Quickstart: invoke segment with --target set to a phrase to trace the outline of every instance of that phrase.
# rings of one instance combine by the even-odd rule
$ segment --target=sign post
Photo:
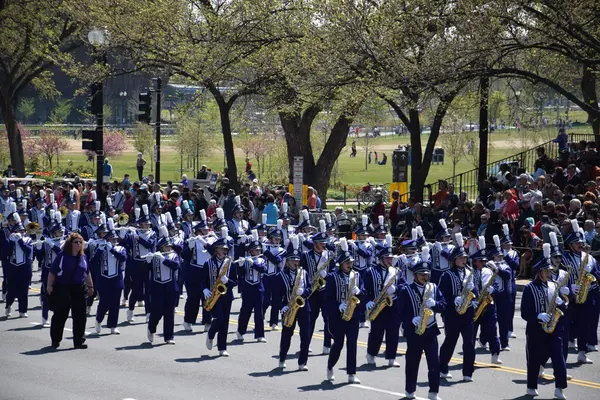
[[[393,175],[392,179],[393,183],[390,189],[390,196],[394,190],[398,190],[400,193],[400,195],[406,195],[401,198],[401,201],[407,201],[409,196],[408,195],[408,153],[406,150],[396,149],[393,153],[392,161],[393,171]],[[390,203],[393,200],[390,198]]]
[[[293,184],[294,192],[293,194],[297,204],[301,207],[303,204],[303,156],[294,156],[293,169]]]

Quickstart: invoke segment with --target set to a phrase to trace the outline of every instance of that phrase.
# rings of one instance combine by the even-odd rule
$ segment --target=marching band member
[[[83,213],[79,219],[79,228],[81,229],[87,225],[89,225],[94,214],[101,211],[100,207],[100,203],[97,199],[97,194],[95,190],[92,190],[88,196],[90,197],[87,201],[87,207],[86,207],[88,211]],[[73,190],[69,195],[69,197],[75,198],[75,194]]]
[[[481,296],[492,296],[494,299],[495,286],[495,275],[492,270],[496,268],[493,262],[488,265],[486,246],[484,236],[479,236],[479,249],[470,256],[473,265],[475,286]],[[474,338],[476,338],[479,326],[481,326],[481,343],[489,343],[491,358],[491,363],[500,365],[503,361],[499,360],[500,345],[500,341],[497,334],[497,319],[495,302],[491,301],[483,310],[475,322],[474,327]],[[478,303],[478,308],[482,305]]]
[[[428,398],[432,400],[442,400],[438,397],[440,382],[440,362],[438,354],[438,341],[437,337],[440,333],[436,320],[435,313],[443,313],[446,307],[446,303],[442,294],[435,283],[429,281],[431,264],[427,254],[417,263],[410,266],[411,270],[414,276],[414,281],[410,284],[403,287],[399,295],[400,315],[407,342],[406,363],[405,372],[406,379],[405,386],[405,398],[414,400],[415,396],[420,360],[424,352],[428,368],[429,393]]]
[[[184,239],[186,240],[190,238],[192,236],[193,232],[193,226],[192,222],[194,217],[194,213],[190,210],[192,209],[187,208],[183,213],[183,221],[181,224],[181,228],[184,234]],[[206,214],[204,214],[204,219],[201,220],[205,222],[206,220]],[[205,210],[200,210],[203,211]]]
[[[90,261],[90,265],[96,264],[100,272],[96,281],[95,280],[99,296],[99,302],[96,313],[95,331],[99,334],[101,331],[101,323],[108,312],[107,326],[113,334],[121,334],[117,328],[119,312],[119,302],[124,285],[123,278],[123,274],[127,257],[125,248],[118,245],[118,238],[114,229],[114,220],[110,219],[107,221],[108,231],[104,238],[104,242],[95,248],[95,252]]]
[[[278,303],[283,305],[281,309],[283,324],[280,343],[279,362],[279,368],[286,368],[285,362],[297,321],[299,327],[300,341],[300,350],[298,360],[298,369],[301,371],[308,371],[307,364],[309,351],[311,322],[310,321],[310,302],[306,300],[311,290],[309,277],[305,270],[299,267],[300,261],[299,240],[297,236],[292,236],[285,257],[285,268],[281,273],[275,276],[279,288],[276,292],[281,297]],[[297,307],[296,315],[290,314],[294,311],[289,307]]]
[[[29,220],[34,223],[39,223],[39,229],[43,232],[46,226],[44,219],[45,213],[46,213],[45,202],[44,198],[38,196],[35,201],[35,206],[29,212]],[[38,239],[40,238],[35,238]]]
[[[339,269],[327,275],[325,289],[325,305],[329,328],[333,341],[327,364],[327,378],[330,382],[335,380],[333,369],[339,359],[345,340],[347,349],[346,360],[346,371],[348,375],[348,383],[360,384],[360,380],[356,376],[357,345],[359,326],[358,316],[354,311],[357,307],[361,307],[360,303],[363,296],[363,284],[359,274],[352,270],[353,259],[347,249],[346,238],[341,238],[340,243],[341,248],[345,250],[338,255],[335,265],[339,265]]]
[[[243,220],[244,207],[241,204],[240,196],[236,196],[235,199],[236,204],[233,209],[232,214],[233,217],[227,224],[230,236],[235,240],[234,257],[236,260],[245,256],[246,232],[249,232],[249,226],[247,221]]]
[[[565,399],[563,391],[567,386],[566,365],[562,345],[564,322],[559,318],[553,333],[547,333],[543,328],[543,324],[547,324],[553,317],[550,307],[554,307],[551,302],[555,303],[557,309],[564,308],[564,302],[557,292],[559,290],[557,284],[551,281],[551,266],[548,258],[542,257],[532,268],[534,280],[525,286],[521,301],[521,316],[526,322],[527,378],[527,396],[538,396],[537,386],[539,368],[550,356],[554,370],[555,384],[554,399]],[[550,244],[545,243],[548,253]]]
[[[452,236],[451,232],[448,228],[445,220],[440,218],[439,222],[441,229],[435,236],[436,241],[431,252],[432,260],[432,270],[431,281],[439,285],[441,275],[449,269],[448,257],[451,254],[455,247],[452,243]]]
[[[236,261],[243,269],[244,277],[238,276],[238,281],[243,281],[242,292],[242,303],[238,319],[238,328],[236,334],[238,340],[243,341],[243,337],[247,330],[250,315],[254,312],[254,335],[257,342],[267,343],[264,337],[264,320],[263,307],[264,289],[262,275],[267,269],[266,261],[262,256],[262,244],[259,239],[257,230],[251,230],[251,242],[247,245],[249,256]]]
[[[511,283],[511,305],[509,321],[509,330],[508,334],[509,338],[517,338],[513,333],[513,323],[515,311],[517,287],[516,284],[516,276],[518,273],[520,268],[519,255],[512,247],[512,240],[511,238],[508,224],[502,224],[503,232],[503,236],[501,239],[502,253],[504,257],[504,261],[510,268],[512,272]]]
[[[477,297],[478,293],[473,281],[474,275],[472,270],[467,265],[468,257],[464,249],[462,234],[456,233],[455,238],[456,246],[449,258],[451,265],[450,269],[443,273],[440,279],[439,289],[445,299],[454,299],[444,311],[445,339],[440,349],[440,378],[451,379],[452,375],[448,372],[448,366],[456,345],[459,335],[462,336],[463,344],[463,380],[471,383],[474,370],[475,353],[474,342],[474,311],[478,304],[471,299]]]
[[[311,250],[313,244],[310,239],[310,235],[314,232],[315,228],[311,225],[308,210],[301,210],[300,215],[300,222],[296,228],[296,232],[299,236],[303,253]],[[326,232],[326,226],[325,221],[323,221],[324,225],[322,232]],[[307,271],[310,277],[310,272]]]
[[[97,229],[100,225],[101,219],[101,213],[99,210],[100,203],[98,200],[95,207],[99,211],[92,211],[86,214],[87,225],[81,226],[81,232],[82,236],[86,242],[97,239],[95,234]]]
[[[282,231],[282,243],[284,246],[288,246],[290,238],[290,232],[293,228],[290,226],[291,218],[288,213],[288,203],[284,202],[281,207],[281,212],[277,219],[283,220]]]
[[[6,268],[8,283],[9,281],[5,309],[5,316],[10,318],[12,305],[17,298],[19,304],[18,307],[20,318],[28,317],[27,313],[28,307],[28,293],[32,275],[33,249],[31,238],[26,235],[26,228],[19,222],[13,226],[5,248],[8,264],[8,268]],[[13,214],[13,219],[18,221],[18,215]]]
[[[356,226],[354,230],[357,240],[355,241],[348,241],[350,251],[355,259],[354,266],[354,270],[360,274],[364,281],[365,275],[372,263],[376,263],[371,261],[374,260],[374,246],[371,242],[366,231],[368,224],[368,216],[363,214],[361,223]],[[357,310],[361,328],[365,327],[366,328],[370,327],[369,321],[366,321],[364,312],[359,312],[363,309]]]
[[[2,301],[6,302],[6,297],[8,290],[8,275],[9,271],[8,267],[10,254],[7,249],[8,242],[13,228],[19,221],[18,214],[16,214],[16,206],[14,202],[8,201],[5,209],[6,213],[6,224],[0,232],[0,257],[2,265],[3,278],[2,285]]]
[[[281,247],[283,233],[282,229],[283,225],[283,220],[277,220],[277,227],[273,228],[268,234],[269,243],[266,250],[263,254],[267,263],[267,268],[263,276],[264,288],[263,312],[264,316],[268,307],[271,307],[270,315],[268,323],[272,330],[278,330],[280,303],[279,303],[281,295],[278,290],[280,279],[278,275],[282,270],[282,264],[286,254],[285,248]]]
[[[487,256],[491,258],[497,270],[494,301],[496,306],[500,343],[502,351],[510,351],[509,342],[510,338],[509,333],[512,305],[512,281],[513,273],[511,269],[505,261],[498,235],[493,235],[494,244],[487,248]]]
[[[65,241],[64,234],[64,229],[61,224],[55,222],[47,229],[47,233],[50,237],[38,242],[36,246],[38,262],[41,264],[41,282],[40,299],[42,310],[42,327],[49,327],[48,317],[49,307],[48,300],[46,294],[46,286],[51,265],[61,251]]]
[[[151,207],[152,214],[149,216],[150,220],[151,226],[154,232],[158,234],[160,226],[163,226],[162,211],[163,207],[162,202],[162,197],[160,193],[154,193],[154,201]]]
[[[566,266],[563,263],[563,253],[559,245],[557,236],[555,232],[549,232],[551,249],[550,256],[550,261],[552,265],[552,273],[551,280],[556,283],[562,282],[566,280],[566,284],[559,289],[561,296],[565,302],[565,310],[562,323],[565,327],[563,330],[563,352],[565,360],[567,359],[568,351],[569,331],[566,327],[571,327],[572,319],[570,318],[571,310],[568,306],[570,291],[568,282],[569,278],[567,274],[570,273]],[[543,367],[541,366],[540,375],[544,375]]]
[[[80,224],[83,219],[80,210],[75,210],[76,200],[75,195],[72,191],[66,200],[66,207],[69,208],[65,218],[64,225],[67,231],[67,234],[72,232],[77,233],[80,231]]]
[[[163,333],[164,339],[167,344],[175,344],[174,337],[174,320],[176,299],[179,297],[178,277],[181,266],[178,257],[173,250],[166,231],[166,227],[164,225],[159,228],[163,237],[158,241],[156,248],[160,251],[146,255],[146,262],[151,265],[150,280],[150,289],[151,294],[150,315],[148,322],[147,339],[152,344],[159,320],[163,319]]]
[[[331,347],[331,334],[328,325],[327,313],[325,305],[325,287],[316,284],[317,280],[324,280],[331,269],[331,265],[334,255],[329,251],[325,249],[328,238],[325,232],[326,226],[324,219],[319,221],[321,231],[315,234],[311,237],[313,249],[302,253],[300,262],[301,266],[307,273],[311,283],[311,293],[309,298],[311,313],[311,326],[310,337],[312,340],[316,322],[320,313],[322,313],[324,322],[324,337],[323,354],[329,354]]]
[[[412,238],[405,240],[401,242],[401,246],[404,252],[404,253],[399,256],[397,260],[397,264],[398,268],[400,268],[407,283],[408,284],[412,283],[413,279],[412,266],[420,262],[421,258],[418,252],[417,239],[417,230],[413,227],[411,234]]]
[[[217,335],[217,345],[220,356],[228,357],[227,346],[227,337],[229,324],[229,320],[233,298],[233,289],[236,285],[236,269],[233,267],[231,258],[226,257],[231,246],[228,236],[227,228],[222,226],[221,231],[220,238],[212,244],[213,256],[206,262],[202,271],[203,276],[201,286],[205,300],[210,301],[214,296],[218,296],[211,310],[212,321],[206,339],[206,345],[208,350],[212,350],[215,337]],[[224,294],[219,294],[218,286],[225,290]]]
[[[388,362],[389,367],[400,367],[396,360],[399,337],[400,320],[398,312],[400,309],[397,294],[405,283],[401,270],[392,266],[394,259],[391,246],[392,236],[388,235],[387,240],[390,245],[381,249],[377,255],[379,262],[368,269],[361,275],[364,282],[367,313],[371,313],[381,305],[383,307],[378,316],[373,319],[368,338],[367,363],[371,365],[376,365],[375,358],[378,354],[385,334],[386,342],[385,358]],[[391,305],[385,305],[387,300],[391,300]]]

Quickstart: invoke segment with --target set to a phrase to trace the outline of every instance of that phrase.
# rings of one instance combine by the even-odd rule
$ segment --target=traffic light
[[[101,115],[103,110],[103,95],[102,84],[95,83],[90,86],[91,95],[90,96],[90,102],[88,108],[88,113],[94,115]]]
[[[147,92],[139,94],[139,107],[138,120],[143,123],[150,124],[151,120],[151,110],[152,106],[151,99],[151,94]]]
[[[102,148],[102,137],[97,130],[82,130],[82,150],[96,151]]]

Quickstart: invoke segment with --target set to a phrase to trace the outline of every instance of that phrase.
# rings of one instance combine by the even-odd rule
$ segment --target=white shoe
[[[595,345],[587,345],[587,351],[590,352],[596,352],[598,351],[598,347]]]
[[[376,365],[375,357],[367,353],[366,356],[367,364],[372,365]]]
[[[526,395],[536,397],[534,396],[539,396],[537,389],[532,389],[528,388],[526,392]]]
[[[279,328],[277,324],[272,324],[271,326],[271,330],[274,331],[279,331]]]
[[[95,321],[95,332],[98,334],[100,334],[101,330],[101,323],[97,321]]]
[[[144,301],[138,301],[137,304],[138,307],[144,307]]]
[[[122,299],[121,304],[121,306],[126,306],[127,304],[127,299]]]
[[[364,321],[366,322],[361,322],[360,324],[360,328],[370,328],[370,322],[368,321]]]
[[[478,348],[483,349],[487,348],[486,347],[485,343],[484,345],[483,342],[480,340],[477,341],[478,345]]]
[[[452,375],[449,373],[445,373],[445,374],[440,372],[440,378],[447,379],[452,379]]]
[[[593,361],[586,356],[585,352],[579,352],[577,360],[580,363],[589,364],[593,364]]]
[[[166,341],[166,344],[173,345],[175,345],[175,343],[174,339],[170,339]]]
[[[306,364],[301,364],[298,366],[298,370],[301,371],[308,371],[308,366],[307,368]]]
[[[396,359],[392,359],[388,360],[388,367],[397,368],[401,367],[399,363],[394,360]]]
[[[192,330],[192,325],[189,323],[184,321],[183,323],[183,327],[185,331],[191,332]]]
[[[127,318],[126,316],[127,321],[131,323],[134,322],[133,311],[134,310],[127,310]]]
[[[86,309],[86,315],[89,316],[90,316],[91,312],[91,306],[87,306]]]
[[[416,397],[415,398],[415,393],[413,392],[414,393],[405,392],[404,394],[404,398],[407,399],[415,399]]]
[[[12,311],[10,306],[5,308],[5,315],[7,318],[11,316],[12,314],[11,310]]]
[[[285,369],[287,366],[285,362],[279,362],[278,367],[282,369]]]
[[[147,338],[150,343],[153,343],[154,339],[154,334],[149,331],[149,328],[147,331]]]
[[[213,346],[213,340],[211,340],[208,336],[207,334],[206,342],[206,346],[208,350],[212,350]]]
[[[325,355],[331,354],[330,353],[330,349],[331,351],[330,347],[324,346],[323,347],[322,354]]]
[[[258,339],[257,337],[257,342],[261,343],[265,343],[267,342],[265,338],[263,337],[259,337]]]
[[[150,319],[150,313],[146,314],[146,323],[148,323]]]
[[[237,340],[242,341],[244,340],[244,338],[242,334],[236,331],[236,336]]]
[[[211,325],[209,324],[205,324],[204,327],[204,332],[208,332],[210,328]]]
[[[359,384],[362,382],[355,376],[357,375],[350,374],[352,375],[348,375],[348,383],[353,384]]]
[[[229,357],[229,353],[227,351],[223,350],[224,351],[219,351],[219,356],[225,357]]]
[[[501,351],[507,351],[507,352],[511,351],[511,350],[509,346],[507,346],[503,348],[502,347]]]
[[[517,338],[515,334],[511,331],[508,332],[508,337],[511,338]]]
[[[539,378],[543,378],[545,373],[545,368],[542,366],[541,365],[539,370],[538,377]]]
[[[19,313],[19,317],[22,318],[28,318],[28,314],[26,313]]]
[[[471,376],[463,376],[463,381],[466,382],[473,382],[473,380]]]
[[[563,389],[555,388],[554,395],[554,399],[566,400],[566,398],[563,392]]]
[[[42,327],[50,327],[50,322],[46,319],[42,318],[42,324],[41,322]]]
[[[118,328],[111,328],[111,334],[114,335],[120,335],[120,332]]]
[[[311,349],[310,346],[308,352],[311,353],[313,353],[312,347]]]
[[[576,341],[569,341],[568,344],[568,348],[571,349],[575,349],[577,348],[575,342]]]
[[[567,379],[568,380],[572,380],[573,378],[573,376],[569,374],[566,375]]]
[[[178,313],[178,309],[176,307],[174,310],[174,313]]]
[[[6,302],[6,293],[2,293],[2,302]]]
[[[431,400],[443,400],[437,395],[439,394],[430,392],[428,395],[428,399]]]
[[[492,355],[491,358],[491,363],[494,364],[498,365],[502,365],[504,363],[499,359],[499,355]]]
[[[327,369],[327,380],[330,381],[335,381],[335,378],[334,373],[332,369]]]

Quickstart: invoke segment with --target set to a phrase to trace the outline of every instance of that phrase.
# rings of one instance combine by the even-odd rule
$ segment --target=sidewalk
[[[526,285],[532,281],[528,279],[519,279],[517,280],[516,281],[517,291],[522,292],[525,286]]]

